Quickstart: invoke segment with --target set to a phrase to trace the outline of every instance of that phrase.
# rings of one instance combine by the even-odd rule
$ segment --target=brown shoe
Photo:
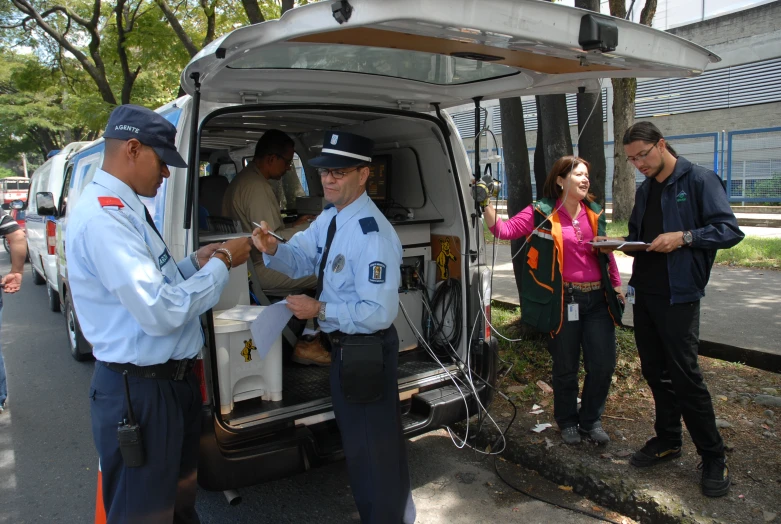
[[[299,339],[296,345],[292,356],[292,360],[297,363],[306,365],[331,366],[331,355],[321,344],[319,337],[315,337],[312,341],[308,341],[303,338]]]

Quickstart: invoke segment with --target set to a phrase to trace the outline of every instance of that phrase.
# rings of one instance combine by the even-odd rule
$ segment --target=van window
[[[471,59],[425,52],[398,49],[338,44],[334,45],[326,44],[283,44],[265,46],[262,53],[249,53],[233,62],[229,67],[239,69],[300,69],[347,72],[393,77],[440,85],[455,85],[491,79],[518,74],[518,70],[509,66]]]
[[[88,183],[92,181],[95,172],[102,163],[103,154],[106,144],[102,142],[97,145],[82,152],[75,156],[72,161],[73,171],[70,177],[70,182],[62,189],[66,199],[65,201],[69,207],[75,205],[83,189]]]
[[[146,197],[139,197],[149,211],[158,230],[162,233],[165,215],[165,207],[168,179],[164,178],[160,188],[158,190],[157,194],[154,198]],[[173,107],[164,113],[160,113],[164,118],[176,127],[177,127],[182,113],[182,109],[178,107]]]
[[[59,216],[64,216],[66,212],[67,207],[68,193],[70,187],[72,176],[74,169],[74,164],[70,162],[66,168],[60,200],[58,207],[59,212]]]

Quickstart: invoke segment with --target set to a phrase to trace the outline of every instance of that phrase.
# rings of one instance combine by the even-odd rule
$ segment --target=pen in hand
[[[282,243],[287,243],[287,240],[281,236],[270,230],[267,233]],[[255,227],[260,228],[260,224],[257,223],[253,221],[252,223]]]

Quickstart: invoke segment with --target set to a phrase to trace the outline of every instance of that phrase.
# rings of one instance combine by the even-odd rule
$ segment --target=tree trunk
[[[627,162],[622,143],[623,136],[627,128],[634,122],[635,110],[635,101],[637,82],[635,78],[612,79],[613,94],[614,169],[613,188],[613,204],[612,221],[628,221],[633,207],[636,188],[634,167]],[[650,26],[656,10],[657,0],[647,0],[641,13],[640,23]],[[609,0],[610,11],[611,15],[621,18],[626,18],[626,7],[623,0]]]
[[[603,123],[602,92],[598,94],[590,93],[577,93],[577,102],[578,130],[580,138],[578,145],[578,156],[587,160],[591,164],[590,177],[590,190],[595,196],[598,203],[604,207],[606,196],[606,164],[604,146],[604,130]],[[600,12],[600,0],[575,0],[575,7]]]
[[[255,24],[260,23],[266,21],[261,11],[257,0],[240,0],[244,8],[248,18],[250,24]]]
[[[542,138],[545,166],[545,174],[549,173],[556,160],[566,155],[572,155],[573,151],[569,127],[566,100],[566,96],[562,94],[555,95],[541,95],[537,97],[539,101],[538,122],[544,121],[542,128]]]
[[[155,0],[169,24],[191,58],[195,56],[199,50],[180,23],[176,15],[165,0]]]
[[[531,174],[528,155],[522,104],[520,97],[500,99],[500,111],[503,133],[503,151],[505,174],[507,186],[507,206],[508,216],[512,217],[532,202]],[[512,259],[517,290],[520,297],[522,289],[522,276],[524,259],[521,255]],[[511,253],[515,254],[520,250],[525,238],[511,241]]]
[[[280,16],[284,14],[285,12],[294,8],[294,0],[281,0],[281,11]]]
[[[543,143],[543,121],[540,116],[540,102],[539,97],[535,97],[537,125],[535,150],[534,155],[534,172],[536,192],[537,199],[542,198],[544,184],[547,174],[545,167],[545,159]]]

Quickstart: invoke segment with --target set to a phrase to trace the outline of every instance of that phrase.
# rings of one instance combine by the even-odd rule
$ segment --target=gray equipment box
[[[327,204],[327,201],[322,197],[296,197],[296,211],[298,215],[317,215],[321,213],[323,209]]]

